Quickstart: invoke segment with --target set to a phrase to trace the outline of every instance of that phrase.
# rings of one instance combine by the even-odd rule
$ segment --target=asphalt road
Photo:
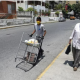
[[[47,31],[47,33],[44,40],[43,45],[43,49],[45,50],[44,54],[44,58],[34,67],[31,70],[30,68],[32,65],[27,64],[27,66],[25,62],[25,64],[20,64],[22,65],[18,66],[26,70],[30,70],[26,72],[25,71],[19,68],[16,68],[16,66],[20,61],[21,63],[21,60],[17,60],[17,62],[15,62],[15,59],[19,44],[22,33],[25,32],[25,34],[23,40],[27,39],[29,38],[27,34],[31,34],[33,30],[33,25],[20,27],[6,29],[0,30],[0,80],[36,80],[36,79],[40,74],[53,60],[64,48],[68,43],[69,37],[70,36],[73,29],[76,23],[80,22],[80,20],[67,20],[66,22],[62,22],[50,23],[44,24]],[[22,52],[23,54],[23,51],[20,51],[20,53]]]

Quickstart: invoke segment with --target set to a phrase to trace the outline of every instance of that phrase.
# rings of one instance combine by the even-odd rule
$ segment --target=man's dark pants
[[[42,44],[43,40],[42,38],[38,37],[35,38],[39,41],[37,42],[40,43],[40,47],[38,55],[37,59],[38,58],[39,59],[43,54]]]

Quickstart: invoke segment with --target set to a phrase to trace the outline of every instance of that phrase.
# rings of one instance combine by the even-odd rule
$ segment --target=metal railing
[[[17,17],[32,17],[32,12],[22,11],[17,11]]]

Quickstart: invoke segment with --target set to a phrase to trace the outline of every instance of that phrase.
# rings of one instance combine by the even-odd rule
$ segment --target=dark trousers
[[[38,37],[35,38],[39,41],[37,42],[40,43],[39,53],[38,54],[38,58],[39,58],[43,55],[43,51],[42,46],[43,39],[42,39]]]
[[[80,50],[75,48],[72,46],[72,50],[74,63],[73,67],[78,67],[80,58]]]

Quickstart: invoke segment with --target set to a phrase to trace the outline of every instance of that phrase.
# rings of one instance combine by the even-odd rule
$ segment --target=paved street
[[[17,52],[20,39],[23,32],[27,33],[24,37],[24,38],[28,39],[28,35],[27,34],[31,34],[34,28],[34,26],[32,25],[28,26],[18,27],[13,28],[5,29],[0,30],[0,80],[36,80],[36,79],[43,71],[54,59],[64,48],[68,43],[69,37],[70,36],[75,24],[79,22],[80,22],[80,20],[76,19],[78,20],[67,20],[66,22],[62,22],[50,23],[44,24],[47,31],[47,33],[44,40],[43,45],[43,49],[45,50],[44,55],[45,55],[43,59],[34,67],[30,70],[26,72],[24,72],[24,70],[17,68],[16,67],[16,66],[20,61],[15,62],[16,52]],[[30,66],[31,65],[28,65],[28,69]]]

